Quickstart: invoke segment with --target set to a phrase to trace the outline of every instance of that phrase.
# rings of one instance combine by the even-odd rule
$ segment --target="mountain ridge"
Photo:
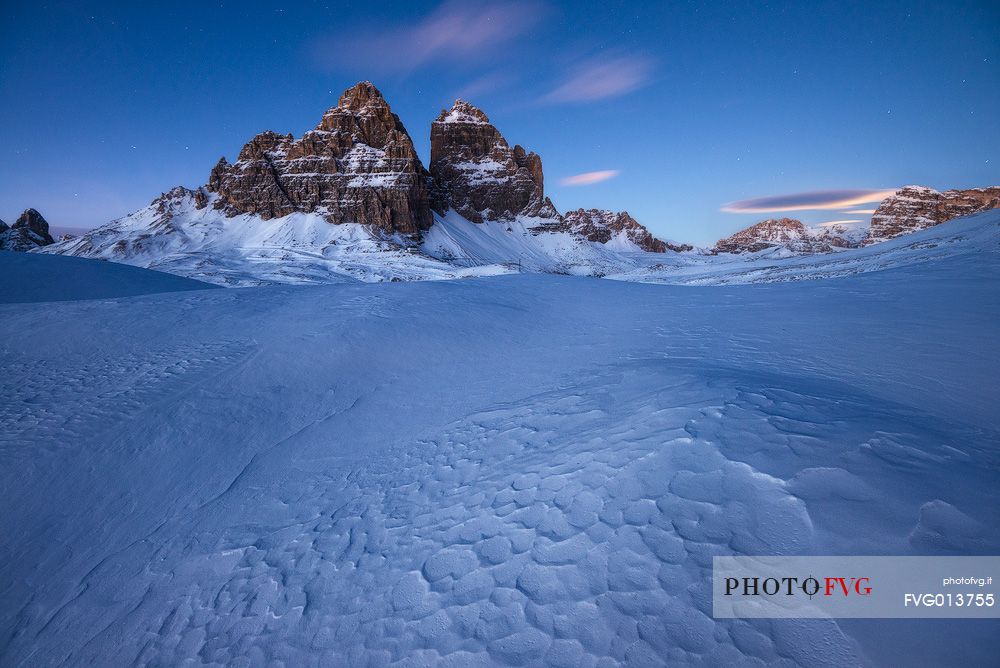
[[[517,144],[510,144],[481,108],[459,98],[431,123],[431,168],[424,168],[408,132],[379,90],[367,80],[346,89],[315,127],[299,137],[265,130],[247,141],[232,164],[223,156],[210,171],[207,183],[194,189],[178,186],[156,197],[148,206],[76,238],[58,241],[36,234],[46,248],[24,245],[20,249],[106,259],[167,271],[223,285],[350,280],[408,280],[463,277],[525,270],[598,276],[631,274],[662,263],[655,255],[700,254],[780,257],[834,252],[882,242],[960,216],[1000,206],[1000,187],[942,192],[908,185],[881,203],[870,228],[841,224],[810,228],[791,218],[763,220],[705,249],[659,239],[627,212],[581,208],[561,214],[545,193],[541,156]]]

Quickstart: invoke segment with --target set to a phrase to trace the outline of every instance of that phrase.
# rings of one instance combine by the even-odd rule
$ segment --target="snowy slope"
[[[0,251],[0,303],[56,301],[124,297],[136,295],[212,288],[212,285],[165,273],[144,270],[120,264],[70,257],[56,257],[32,253]]]
[[[627,271],[607,276],[618,280],[691,285],[714,285],[779,282],[841,277],[899,267],[937,262],[947,258],[967,258],[984,253],[996,254],[1000,249],[1000,210],[992,210],[975,215],[952,220],[934,227],[866,247],[806,256],[791,255],[784,249],[778,248],[742,255],[721,254],[716,256],[687,253],[667,256],[658,261]]]
[[[571,233],[562,231],[545,231],[544,226],[552,221],[546,218],[520,217],[512,221],[485,221],[481,223],[471,223],[454,212],[449,212],[443,217],[437,217],[434,225],[426,234],[421,247],[426,254],[458,266],[519,265],[523,271],[592,276],[633,269],[665,254],[645,253],[623,235],[617,235],[605,244],[591,242]]]
[[[999,413],[1000,275],[995,245],[958,254],[957,243],[907,251],[939,255],[937,260],[828,281],[713,287],[642,285],[559,276],[526,275],[453,282],[287,286],[150,295],[123,300],[0,305],[0,490],[0,665],[460,665],[515,664],[582,665],[990,665],[1000,651],[995,622],[712,620],[710,558],[717,554],[995,554],[1000,550]]]
[[[437,218],[419,247],[407,239],[379,237],[358,224],[332,225],[323,218],[321,211],[311,214],[297,213],[267,221],[249,214],[229,218],[213,208],[215,195],[207,196],[208,205],[198,209],[193,192],[177,188],[149,206],[83,236],[47,247],[42,252],[98,258],[159,270],[227,286],[452,279],[517,272],[518,263],[523,271],[596,275],[633,269],[661,254],[646,254],[621,234],[606,244],[590,242],[567,232],[538,230],[551,219],[523,217],[511,222],[472,223],[453,212]]]
[[[476,272],[456,267],[424,255],[406,239],[378,237],[359,224],[334,225],[323,219],[321,210],[313,214],[295,213],[269,221],[247,214],[228,217],[213,208],[215,195],[208,197],[208,206],[198,209],[192,192],[177,188],[149,206],[80,237],[46,247],[42,252],[98,258],[154,269],[225,286],[238,287],[282,283],[293,284],[443,279],[505,272],[502,268],[489,267]]]

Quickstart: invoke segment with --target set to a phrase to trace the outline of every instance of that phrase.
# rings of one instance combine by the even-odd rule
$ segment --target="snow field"
[[[709,569],[715,554],[991,554],[1000,549],[998,364],[993,348],[1000,325],[996,255],[987,250],[839,280],[711,288],[660,286],[534,275],[451,282],[214,290],[71,302],[0,305],[2,387],[0,483],[9,511],[0,514],[0,656],[6,665],[286,665],[833,665],[961,662],[988,666],[998,649],[995,623],[900,624],[865,621],[712,620]]]

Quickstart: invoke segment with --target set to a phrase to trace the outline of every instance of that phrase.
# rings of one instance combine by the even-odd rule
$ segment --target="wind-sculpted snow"
[[[711,615],[711,557],[730,554],[995,554],[1000,547],[1000,421],[996,416],[1000,362],[992,352],[1000,329],[997,253],[986,252],[832,281],[720,287],[656,286],[553,276],[511,276],[469,281],[212,290],[111,300],[0,306],[4,513],[0,513],[0,663],[7,665],[638,665],[988,665],[1000,650],[994,623],[963,620],[922,625],[866,620],[714,620]]]

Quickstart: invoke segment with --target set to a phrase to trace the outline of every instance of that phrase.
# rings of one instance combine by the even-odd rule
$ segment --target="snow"
[[[694,285],[726,285],[811,280],[848,276],[939,261],[946,258],[966,259],[983,254],[995,254],[1000,248],[1000,210],[995,209],[975,215],[957,219],[916,232],[865,247],[815,255],[796,255],[779,248],[735,256],[722,254],[715,256],[692,254],[666,255],[656,262],[646,262],[627,271],[607,275],[612,279],[643,282]]]
[[[931,259],[997,248],[1000,243],[1000,209],[959,219],[867,247],[804,256],[777,246],[757,253],[711,255],[707,251],[646,253],[622,231],[603,245],[564,231],[554,231],[560,220],[523,216],[511,221],[470,222],[452,210],[435,219],[419,245],[406,238],[384,238],[357,224],[330,225],[319,210],[268,220],[250,214],[229,218],[214,208],[215,195],[209,195],[207,206],[198,210],[191,194],[183,194],[169,202],[170,216],[165,216],[154,204],[82,236],[32,251],[99,258],[157,270],[232,288],[273,284],[302,284],[461,279],[522,271],[605,277],[617,280],[666,284],[717,285],[790,281],[837,277],[926,262]],[[866,229],[859,225],[836,233],[857,237]],[[393,179],[393,174],[355,176],[359,179]],[[806,230],[819,235],[830,230]]]
[[[464,104],[457,100],[456,103],[440,120],[434,122],[441,123],[457,123],[480,124],[488,124],[488,122],[468,112]]]
[[[590,276],[633,269],[652,255],[638,250],[638,246],[619,235],[607,244],[593,243],[567,232],[541,231],[540,226],[554,222],[546,218],[520,217],[511,221],[485,221],[481,223],[471,223],[454,212],[449,212],[443,217],[436,218],[434,226],[425,234],[421,248],[427,255],[460,266],[486,266],[490,265],[515,266],[519,263],[522,270]]]
[[[805,263],[751,259],[725,265],[782,267],[778,284],[708,286],[651,285],[538,274],[395,284],[350,283],[177,292],[106,299],[0,305],[0,483],[7,511],[0,514],[0,663],[7,665],[611,665],[988,665],[1000,650],[995,621],[714,620],[711,615],[711,558],[721,554],[996,554],[1000,547],[1000,416],[998,218],[984,215],[865,249]],[[472,262],[495,262],[508,252],[527,252],[530,220],[473,229],[447,218],[430,240]],[[529,261],[594,252],[553,233]],[[278,242],[248,220],[249,228],[218,229],[249,245]],[[321,232],[314,219],[288,219],[291,244]],[[113,263],[88,263],[88,271],[120,271]],[[196,234],[197,225],[170,234]]]
[[[203,209],[197,209],[191,196],[182,196],[171,204],[172,217],[166,218],[154,204],[78,238],[44,247],[41,252],[99,258],[171,273],[226,287],[242,287],[278,283],[294,284],[444,279],[503,273],[502,267],[457,267],[428,256],[412,252],[413,243],[404,239],[378,237],[359,224],[332,225],[324,219],[322,209],[312,213],[294,213],[278,219],[265,220],[253,215],[240,215],[230,218],[213,208],[214,195]]]
[[[60,257],[31,253],[0,251],[0,303],[29,302],[41,302],[121,297],[155,293],[207,289],[215,286],[166,273],[145,270],[130,266],[74,257]]]
[[[453,168],[462,174],[468,185],[475,186],[490,183],[499,183],[512,180],[515,176],[505,174],[511,167],[490,158],[485,158],[474,161],[467,161],[454,163]]]
[[[350,173],[362,171],[372,171],[378,169],[384,169],[388,164],[387,157],[384,150],[373,147],[362,142],[356,142],[344,155],[340,160],[344,165],[342,171]]]

